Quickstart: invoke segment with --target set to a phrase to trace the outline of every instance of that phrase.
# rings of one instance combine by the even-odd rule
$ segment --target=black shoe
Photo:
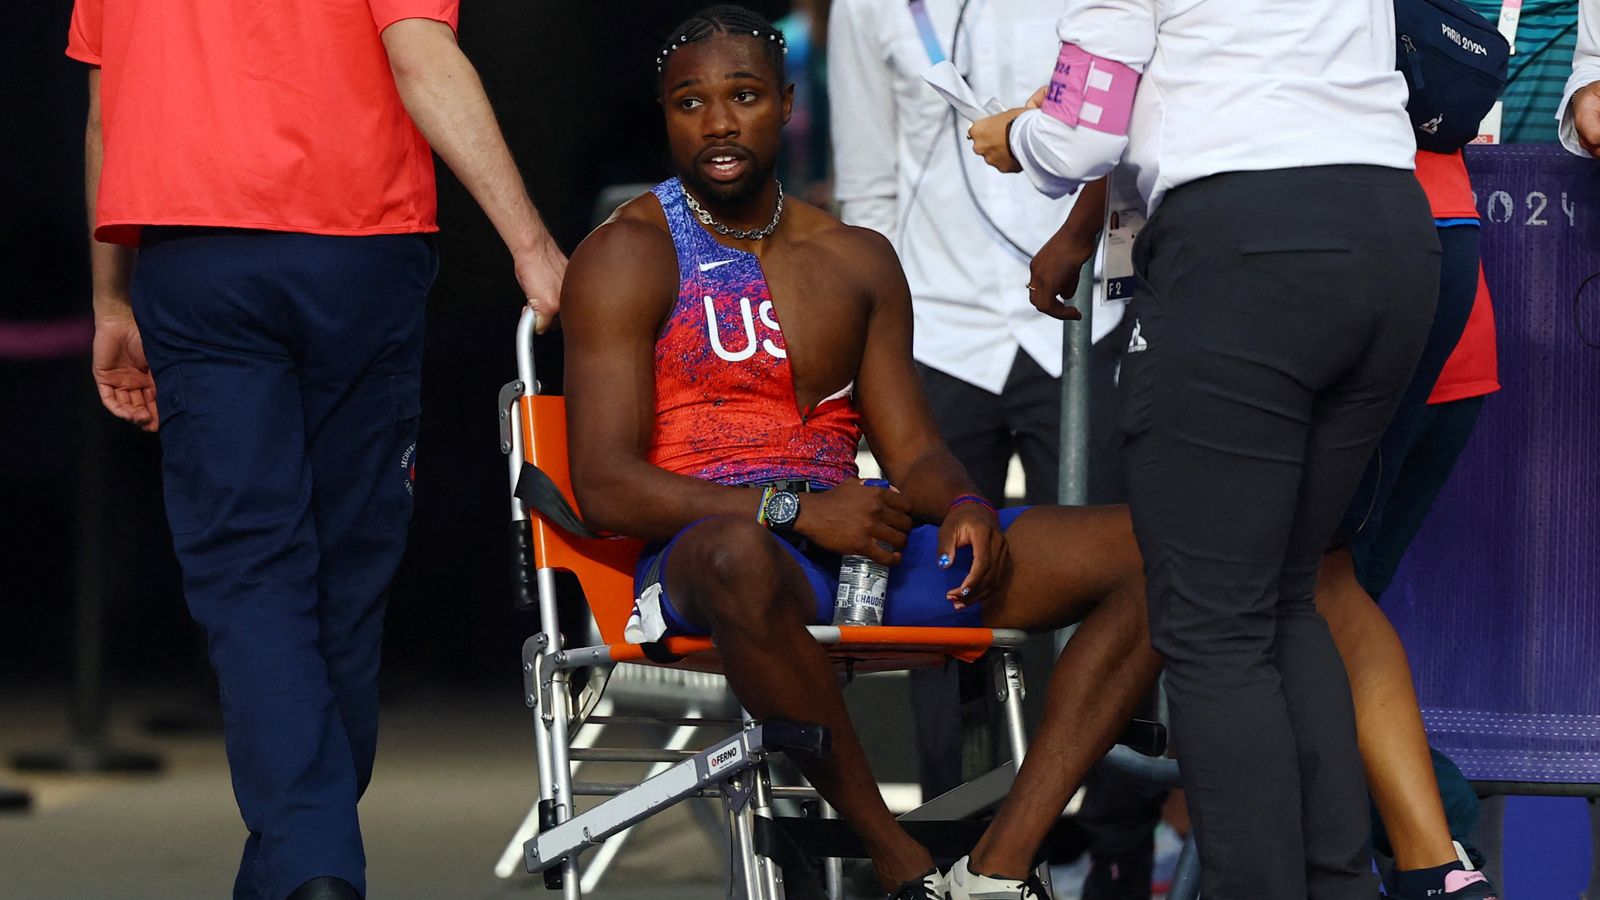
[[[304,883],[288,896],[287,900],[362,900],[361,894],[348,881],[332,876],[319,876]]]

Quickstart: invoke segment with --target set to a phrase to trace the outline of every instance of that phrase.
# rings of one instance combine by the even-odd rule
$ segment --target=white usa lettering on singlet
[[[772,313],[773,305],[771,300],[764,300],[753,315],[751,299],[746,297],[740,299],[740,308],[745,340],[743,348],[736,351],[727,350],[721,338],[716,313],[714,299],[709,295],[704,297],[704,304],[708,337],[714,353],[723,360],[736,363],[748,360],[754,356],[758,348],[777,359],[785,359],[787,355],[785,349],[776,345],[769,337],[757,341],[755,323],[756,317],[771,331],[781,334],[781,328]]]

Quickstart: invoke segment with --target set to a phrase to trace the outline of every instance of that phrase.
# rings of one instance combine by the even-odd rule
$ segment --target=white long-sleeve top
[[[1570,151],[1581,156],[1589,156],[1578,141],[1571,104],[1574,94],[1583,87],[1600,80],[1600,0],[1581,0],[1579,5],[1577,42],[1572,66],[1573,70],[1568,80],[1559,106],[1555,114],[1559,124],[1559,134],[1562,144]]]
[[[956,120],[949,106],[920,77],[932,64],[905,0],[835,0],[829,19],[828,69],[836,196],[845,222],[878,230],[892,241],[901,259],[914,301],[914,355],[918,361],[996,394],[1003,387],[1019,348],[1053,376],[1061,374],[1062,328],[1040,314],[1028,302],[1029,258],[1065,220],[1073,200],[1042,197],[1022,179],[996,172],[971,153],[964,120]],[[1054,31],[1062,0],[968,0],[953,61],[982,101],[992,96],[1016,107],[1049,80],[1057,45]],[[924,0],[943,54],[950,55],[961,0]],[[1097,340],[1120,320],[1122,307],[1096,306],[1092,331]]]
[[[1127,164],[1136,171],[1139,190],[1152,214],[1168,190],[1217,173],[1339,164],[1367,164],[1411,170],[1416,149],[1405,107],[1408,90],[1396,68],[1393,0],[1344,0],[1312,4],[1290,0],[1067,0],[1056,30],[1060,41],[1143,72],[1136,94],[1126,141],[1106,141],[1103,133],[1069,126],[1039,110],[1026,112],[1011,125],[1010,148],[1035,186],[1055,196],[1110,169],[1124,145]]]

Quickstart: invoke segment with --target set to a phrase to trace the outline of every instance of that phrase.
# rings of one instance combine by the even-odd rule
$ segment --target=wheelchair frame
[[[524,431],[524,406],[541,393],[533,358],[533,314],[524,309],[516,333],[517,380],[502,386],[499,397],[500,451],[508,457],[513,571],[518,606],[538,608],[541,628],[522,645],[524,703],[533,710],[540,796],[530,819],[537,819],[536,832],[521,845],[527,871],[544,873],[546,888],[561,890],[564,900],[580,900],[583,894],[577,862],[580,853],[691,796],[721,798],[730,844],[729,898],[779,900],[785,897],[783,870],[766,847],[776,799],[822,800],[811,787],[773,785],[767,761],[780,751],[826,752],[826,730],[798,723],[756,722],[741,709],[739,718],[596,716],[591,708],[573,708],[571,673],[588,667],[602,672],[620,663],[649,663],[642,651],[607,643],[565,648],[557,602],[556,567],[544,565],[541,530],[556,526],[534,521],[516,491],[525,462],[534,462]],[[1008,794],[1027,747],[1021,702],[1025,688],[1014,650],[1027,638],[1022,631],[990,628],[987,644],[959,643],[945,645],[907,640],[873,640],[894,632],[924,632],[928,629],[872,629],[811,626],[808,631],[847,672],[866,661],[865,671],[910,668],[903,656],[958,655],[988,650],[1012,760],[898,817],[915,836],[928,826],[965,819],[995,805]],[[677,726],[684,741],[690,728],[719,725],[736,729],[703,750],[574,748],[573,740],[586,725],[637,724],[644,722]],[[585,761],[654,763],[656,771],[638,784],[576,781],[571,765]],[[1158,783],[1176,784],[1176,764],[1117,745],[1106,758],[1106,763]],[[1194,900],[1198,895],[1198,860],[1191,837],[1184,848],[1169,900]],[[828,858],[824,870],[825,893],[833,900],[843,900],[838,858]],[[708,641],[672,637],[663,643],[669,651],[703,652]],[[573,802],[577,796],[605,797],[603,801],[579,814]],[[887,665],[873,665],[874,652],[887,655]],[[832,811],[819,804],[823,819],[833,819]]]

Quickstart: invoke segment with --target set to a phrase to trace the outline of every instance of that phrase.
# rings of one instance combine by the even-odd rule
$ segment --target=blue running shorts
[[[981,609],[975,603],[958,610],[946,597],[947,592],[961,584],[971,567],[971,547],[960,548],[948,570],[937,567],[939,526],[921,525],[910,530],[900,565],[891,567],[884,625],[898,626],[981,627]],[[669,636],[710,634],[707,630],[689,622],[674,608],[664,583],[667,562],[678,538],[694,527],[693,523],[666,542],[649,545],[638,562],[634,576],[635,608],[627,630],[630,643],[655,642]],[[832,624],[841,556],[815,547],[803,549],[777,533],[770,535],[800,566],[812,588],[815,607],[811,624]],[[1029,506],[999,510],[1000,526],[1004,532]]]

